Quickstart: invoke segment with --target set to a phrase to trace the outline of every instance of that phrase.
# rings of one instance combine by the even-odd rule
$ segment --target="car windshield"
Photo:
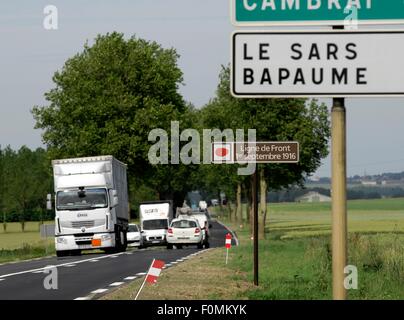
[[[96,188],[92,189],[59,191],[57,194],[57,210],[77,210],[90,209],[105,208],[108,206],[107,195],[106,189],[100,188]]]
[[[131,232],[138,232],[138,228],[137,225],[129,225],[128,231]]]
[[[171,227],[174,228],[178,228],[182,229],[189,228],[196,228],[197,226],[197,225],[195,221],[187,220],[178,220],[180,221],[175,221],[173,222]]]
[[[168,223],[166,219],[159,219],[155,220],[149,220],[143,221],[143,230],[152,230],[163,229],[167,229],[168,225]]]

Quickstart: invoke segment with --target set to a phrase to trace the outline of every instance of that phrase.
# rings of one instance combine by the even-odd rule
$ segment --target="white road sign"
[[[235,32],[232,37],[232,94],[237,97],[253,98],[266,97],[341,97],[364,96],[404,96],[404,31],[381,31],[283,32],[247,32]]]

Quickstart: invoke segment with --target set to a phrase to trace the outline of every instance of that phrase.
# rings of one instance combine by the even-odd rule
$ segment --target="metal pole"
[[[344,98],[334,98],[332,110],[332,258],[333,280],[333,296],[334,300],[345,300],[348,295],[344,286],[344,280],[345,276],[344,269],[347,264],[347,215],[346,192],[346,112],[344,104]]]
[[[252,193],[253,211],[253,231],[254,251],[254,285],[257,286],[259,285],[258,276],[259,270],[258,247],[258,166],[256,163],[255,167],[255,171],[253,175]]]

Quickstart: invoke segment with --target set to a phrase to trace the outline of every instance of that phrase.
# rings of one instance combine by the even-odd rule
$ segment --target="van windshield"
[[[78,210],[104,208],[108,207],[107,194],[106,189],[100,188],[96,188],[92,189],[59,191],[57,194],[57,210]]]
[[[150,230],[167,229],[168,227],[168,223],[166,219],[158,219],[156,220],[149,220],[143,221],[143,230]]]

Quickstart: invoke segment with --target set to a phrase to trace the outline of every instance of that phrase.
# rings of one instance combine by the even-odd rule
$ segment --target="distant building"
[[[373,181],[364,180],[360,182],[362,183],[361,184],[365,186],[375,186],[377,185],[377,181]]]
[[[295,199],[296,202],[303,202],[301,203],[308,202],[329,202],[331,201],[331,197],[324,195],[321,194],[317,192],[311,191],[306,194]]]

